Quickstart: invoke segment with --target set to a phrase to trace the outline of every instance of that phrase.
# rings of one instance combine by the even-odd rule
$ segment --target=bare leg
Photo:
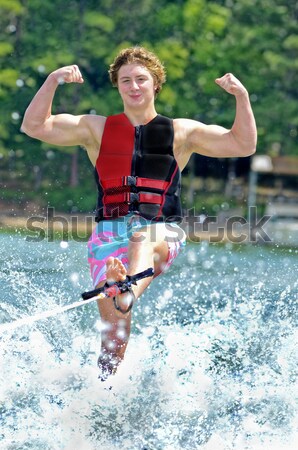
[[[163,269],[168,257],[168,246],[165,239],[166,233],[166,229],[160,225],[156,229],[152,226],[149,231],[140,231],[134,234],[129,243],[128,250],[129,267],[127,271],[121,262],[116,258],[110,257],[107,261],[106,277],[108,281],[119,281],[124,280],[127,274],[132,275],[153,266],[155,274],[158,275]],[[106,379],[108,376],[116,371],[119,364],[123,360],[129,338],[131,325],[131,310],[125,314],[118,311],[115,307],[112,299],[107,299],[98,302],[101,318],[106,326],[102,333],[101,352],[98,362],[98,364],[102,372],[102,379]],[[133,286],[133,290],[137,299],[140,296],[152,281],[152,277],[138,281],[137,286]],[[127,307],[127,293],[117,296],[117,303],[124,311]]]
[[[122,360],[124,356],[130,333],[131,321],[131,311],[125,315],[121,314],[117,311],[111,298],[107,299],[99,300],[98,305],[103,325],[103,329],[101,339],[101,353],[98,360],[98,365],[102,372],[101,379],[105,380],[108,376],[116,371],[117,367]],[[111,257],[106,262],[107,267],[106,272],[107,281],[117,281],[124,280],[126,276],[126,269],[118,259]],[[106,282],[102,282],[99,286],[102,286]]]

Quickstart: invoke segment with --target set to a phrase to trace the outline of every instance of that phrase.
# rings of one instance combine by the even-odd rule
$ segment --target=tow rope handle
[[[119,294],[124,292],[133,284],[137,284],[137,280],[138,281],[144,278],[150,277],[154,275],[154,271],[153,268],[149,268],[144,271],[133,275],[128,275],[124,281],[119,281],[114,283],[110,286],[106,285],[96,289],[82,293],[81,296],[83,300],[87,300],[100,294],[103,293],[108,297],[114,297]]]

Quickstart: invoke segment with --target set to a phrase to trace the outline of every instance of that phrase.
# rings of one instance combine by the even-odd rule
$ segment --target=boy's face
[[[130,107],[137,107],[144,106],[148,103],[154,101],[155,89],[156,88],[153,77],[146,67],[136,63],[134,64],[125,64],[119,69],[118,76],[118,90],[125,106]]]

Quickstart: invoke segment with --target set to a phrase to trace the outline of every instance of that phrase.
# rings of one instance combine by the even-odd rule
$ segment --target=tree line
[[[111,87],[106,69],[121,48],[133,45],[143,45],[156,52],[167,68],[167,81],[158,98],[157,107],[160,113],[172,117],[186,117],[230,127],[234,116],[234,98],[222,91],[213,80],[227,72],[233,72],[248,89],[258,126],[258,152],[271,155],[297,155],[298,97],[297,64],[298,36],[297,32],[298,6],[296,0],[244,0],[240,2],[233,0],[157,0],[122,0],[121,5],[115,0],[0,0],[0,171],[1,197],[13,195],[9,188],[19,191],[19,197],[54,191],[58,197],[69,187],[73,189],[79,184],[80,190],[69,191],[70,203],[72,194],[79,199],[90,194],[90,165],[84,152],[76,148],[58,148],[31,139],[19,131],[25,109],[35,93],[50,72],[61,66],[76,63],[80,68],[85,80],[83,85],[59,86],[54,105],[54,112],[85,113],[106,115],[121,112],[121,102],[115,88]]]

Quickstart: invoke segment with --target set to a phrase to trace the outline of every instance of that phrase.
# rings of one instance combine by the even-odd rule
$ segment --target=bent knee
[[[130,238],[130,242],[131,244],[140,245],[148,245],[154,242],[151,235],[150,231],[140,231],[142,230],[133,232]]]

